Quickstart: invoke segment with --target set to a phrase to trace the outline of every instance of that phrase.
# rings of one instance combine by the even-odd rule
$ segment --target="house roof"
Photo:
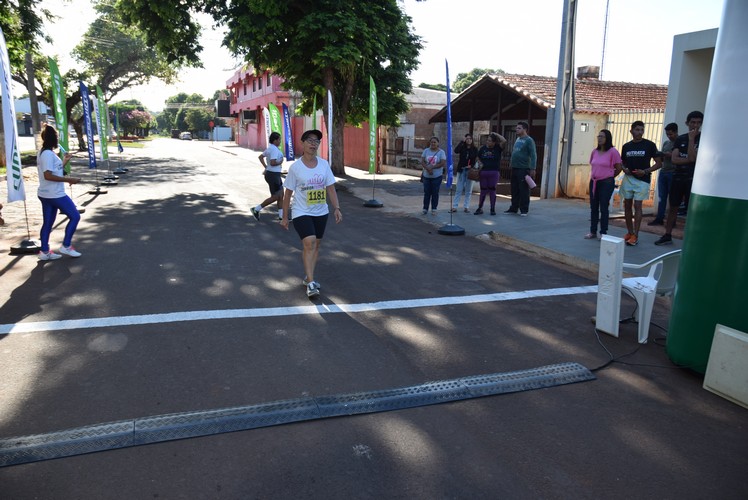
[[[452,121],[467,121],[486,120],[496,113],[499,101],[503,107],[519,100],[528,100],[535,106],[542,109],[554,107],[557,82],[555,77],[507,74],[485,74],[452,101]],[[575,79],[575,110],[596,113],[605,113],[615,110],[625,110],[664,109],[667,96],[667,86],[663,85],[605,81],[594,79]],[[430,122],[446,122],[446,106],[431,118]]]

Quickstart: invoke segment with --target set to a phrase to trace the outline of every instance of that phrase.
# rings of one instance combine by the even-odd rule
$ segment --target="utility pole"
[[[572,130],[574,78],[575,26],[577,6],[577,0],[564,0],[557,84],[553,117],[553,126],[550,145],[550,159],[543,167],[543,182],[541,186],[541,198],[555,197],[559,187],[557,183],[560,172],[568,168],[568,161],[570,149],[570,139]]]

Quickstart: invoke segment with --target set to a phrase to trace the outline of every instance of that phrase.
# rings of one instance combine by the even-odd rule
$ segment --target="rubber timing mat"
[[[331,396],[311,397],[280,401],[248,406],[170,414],[92,425],[42,434],[0,439],[0,467],[15,465],[148,444],[326,418],[396,410],[550,387],[592,380],[596,377],[586,368],[576,363],[562,363],[537,368],[512,372],[474,376],[391,389]]]

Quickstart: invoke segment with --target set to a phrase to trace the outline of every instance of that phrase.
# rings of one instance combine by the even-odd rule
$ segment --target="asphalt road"
[[[594,286],[596,277],[534,259],[482,239],[439,236],[434,227],[416,219],[362,207],[361,200],[341,190],[342,225],[328,224],[317,272],[323,295],[312,304],[303,292],[300,243],[294,230],[284,232],[270,209],[256,222],[248,209],[267,196],[259,165],[196,141],[158,140],[126,160],[131,171],[104,195],[78,194],[76,202],[87,207],[74,242],[84,257],[39,264],[34,256],[4,256],[0,284],[0,325],[36,325],[29,330],[0,335],[0,437],[19,436],[168,413],[222,408],[290,399],[394,388],[480,374],[501,373],[572,361],[594,369],[610,358],[633,353],[599,372],[595,381],[426,407],[314,421],[115,450],[0,469],[0,498],[192,498],[747,498],[748,439],[746,410],[702,390],[699,376],[671,366],[660,343],[636,344],[636,324],[623,325],[621,339],[597,338],[589,319],[595,308],[594,292],[529,298],[521,292]],[[473,301],[476,296],[520,291],[514,300]],[[336,305],[374,305],[361,312],[337,312]],[[658,303],[653,321],[666,324],[668,310]],[[196,311],[214,312],[216,319],[193,319]],[[399,301],[391,310],[376,306],[384,301]],[[58,224],[52,239],[59,244],[63,229]],[[257,312],[231,318],[230,310]],[[281,307],[289,314],[266,314]],[[119,321],[102,327],[103,318]]]

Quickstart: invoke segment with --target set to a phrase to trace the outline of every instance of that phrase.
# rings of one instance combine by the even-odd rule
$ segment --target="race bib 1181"
[[[307,204],[310,205],[318,204],[322,204],[326,203],[326,189],[318,189],[316,190],[311,190],[307,191]]]

